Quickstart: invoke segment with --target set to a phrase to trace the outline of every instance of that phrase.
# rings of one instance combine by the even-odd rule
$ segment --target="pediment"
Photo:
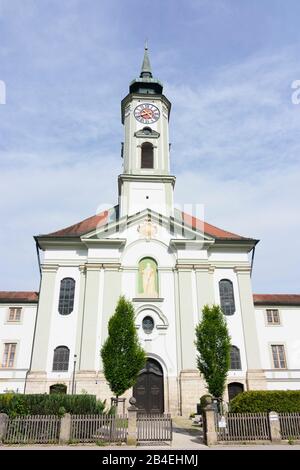
[[[118,218],[118,213],[111,214],[106,224],[98,227],[85,235],[81,236],[81,240],[86,243],[90,242],[94,242],[110,243],[115,246],[119,244],[120,246],[126,241],[126,231],[135,225],[139,234],[139,238],[147,240],[155,239],[158,232],[159,227],[164,227],[169,233],[172,240],[177,243],[183,242],[186,240],[210,244],[214,242],[214,238],[209,236],[202,231],[201,227],[193,228],[182,219],[175,217],[168,217],[149,209],[147,209],[129,216]]]
[[[134,136],[140,138],[145,138],[149,139],[154,138],[158,138],[160,135],[160,133],[149,127],[144,127],[144,128],[139,130],[134,133]]]

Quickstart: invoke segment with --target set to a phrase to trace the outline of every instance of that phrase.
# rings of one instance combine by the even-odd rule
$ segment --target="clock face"
[[[144,103],[137,106],[134,111],[134,115],[136,119],[140,122],[144,124],[150,124],[155,122],[159,119],[160,115],[160,112],[158,108],[152,104],[148,103]]]

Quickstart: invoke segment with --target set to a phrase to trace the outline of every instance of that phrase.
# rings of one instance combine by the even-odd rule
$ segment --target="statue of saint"
[[[146,267],[142,270],[142,274],[143,294],[146,296],[153,297],[157,297],[156,287],[155,282],[155,269],[151,266],[150,262],[147,262]]]

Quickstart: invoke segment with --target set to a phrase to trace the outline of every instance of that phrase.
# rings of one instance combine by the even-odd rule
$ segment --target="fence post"
[[[137,443],[137,407],[135,406],[136,400],[133,396],[129,400],[130,405],[128,408],[128,424],[127,441],[127,445],[136,445]]]
[[[8,415],[4,413],[0,413],[0,443],[4,441],[3,440],[5,436],[8,423],[9,417]]]
[[[59,438],[59,443],[64,444],[69,442],[71,434],[71,415],[68,413],[66,413],[61,419],[60,433]]]
[[[206,406],[204,409],[204,430],[203,428],[205,443],[209,446],[218,444],[217,443],[217,434],[216,430],[215,413],[215,408],[213,404],[212,403],[211,398],[209,399],[208,397]]]
[[[281,441],[280,422],[278,413],[277,413],[273,411],[269,412],[269,417],[270,433],[271,441],[273,442],[277,442]]]

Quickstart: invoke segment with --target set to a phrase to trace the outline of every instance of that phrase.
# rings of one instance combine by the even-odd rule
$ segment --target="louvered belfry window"
[[[61,280],[60,288],[59,301],[59,303],[58,310],[61,315],[66,315],[70,314],[73,310],[74,303],[75,285],[75,280],[71,278],[65,278]]]
[[[152,169],[154,166],[154,161],[153,146],[150,142],[146,142],[142,144],[141,149],[141,168],[144,169]]]

